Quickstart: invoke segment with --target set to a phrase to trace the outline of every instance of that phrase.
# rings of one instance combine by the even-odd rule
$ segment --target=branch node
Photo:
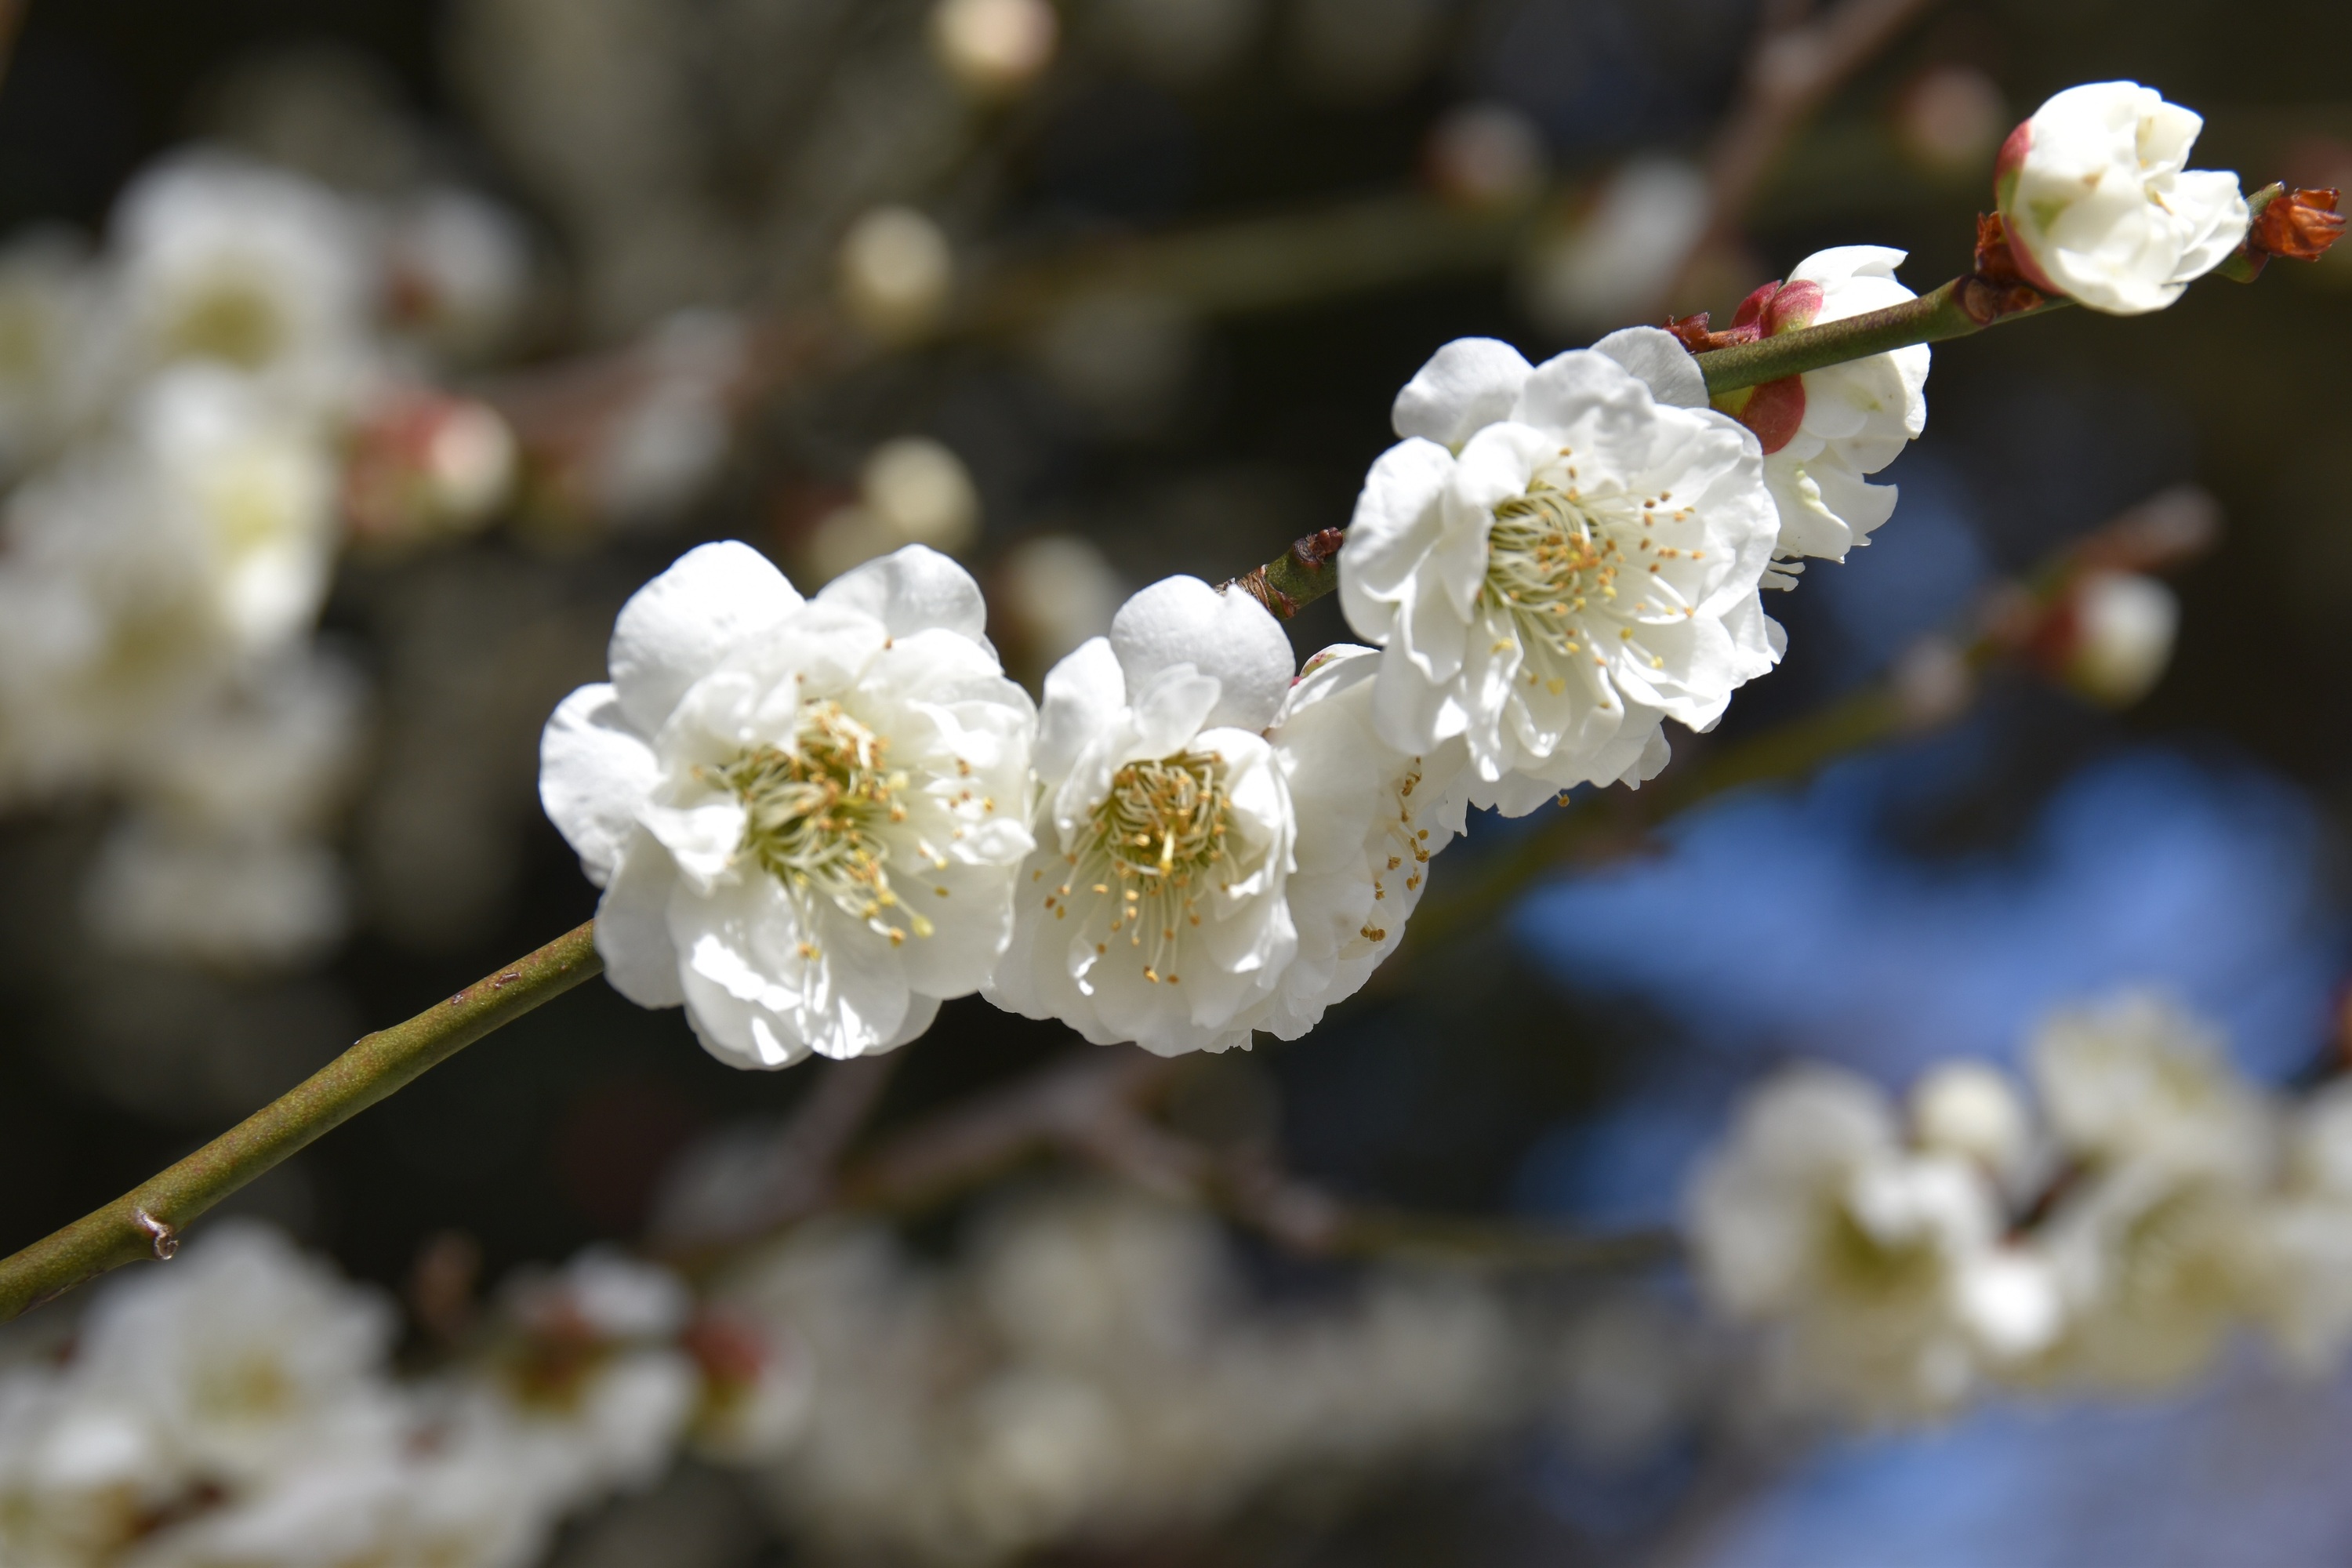
[[[155,1216],[143,1207],[133,1207],[132,1217],[137,1226],[150,1237],[152,1255],[158,1261],[168,1261],[176,1255],[180,1245],[180,1237],[175,1227]]]

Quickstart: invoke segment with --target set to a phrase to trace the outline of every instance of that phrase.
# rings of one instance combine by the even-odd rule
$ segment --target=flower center
[[[906,819],[907,774],[885,768],[887,742],[829,700],[804,705],[790,749],[761,745],[718,772],[719,780],[740,799],[746,818],[738,854],[751,858],[797,895],[822,898],[898,943],[907,931],[885,920],[885,912],[900,906],[886,870],[890,851],[880,826]],[[918,914],[908,921],[918,936],[930,935],[931,923]]]
[[[1062,919],[1075,889],[1083,888],[1100,900],[1114,900],[1108,931],[1097,945],[1097,955],[1108,954],[1110,937],[1126,934],[1129,947],[1144,954],[1144,978],[1153,983],[1180,984],[1171,962],[1181,931],[1202,922],[1196,904],[1204,890],[1231,880],[1235,870],[1227,846],[1229,803],[1223,756],[1186,752],[1160,760],[1126,763],[1114,774],[1108,793],[1091,813],[1091,828],[1079,851],[1067,857],[1073,873],[1045,900]]]
[[[279,310],[268,293],[252,285],[223,279],[197,294],[170,324],[166,336],[168,349],[177,355],[221,360],[243,369],[257,370],[268,364],[282,350],[285,331]]]
[[[1507,608],[1528,640],[1565,656],[1576,654],[1580,629],[1575,623],[1594,599],[1613,605],[1625,562],[1622,548],[1570,493],[1558,489],[1539,476],[1530,480],[1528,492],[1497,505],[1490,535],[1486,593]]]
[[[1670,623],[1696,614],[1674,580],[1679,563],[1699,561],[1705,552],[1660,543],[1657,535],[1694,521],[1691,508],[1669,508],[1670,490],[1651,497],[1584,495],[1564,448],[1557,464],[1531,478],[1525,492],[1495,507],[1482,599],[1508,616],[1526,656],[1523,670],[1528,686],[1544,685],[1557,697],[1568,689],[1568,663],[1581,658],[1605,668],[1614,658],[1631,658],[1648,668],[1661,668],[1664,661],[1637,641],[1637,626]],[[1498,654],[1511,647],[1507,639],[1495,645]],[[1611,706],[1605,689],[1599,703]]]

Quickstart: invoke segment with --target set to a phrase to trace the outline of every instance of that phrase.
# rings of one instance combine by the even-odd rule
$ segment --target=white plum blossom
[[[83,1331],[79,1358],[88,1365],[79,1393],[95,1407],[135,1412],[168,1466],[225,1483],[262,1481],[330,1448],[367,1450],[383,1444],[397,1417],[378,1380],[396,1327],[394,1311],[375,1292],[349,1285],[266,1226],[230,1221],[203,1237],[162,1277],[101,1296]]]
[[[1280,710],[1294,670],[1290,645],[1277,622],[1250,596],[1180,575],[1145,588],[1118,611],[1108,638],[1090,639],[1048,673],[1038,726],[1037,850],[1020,876],[1013,941],[984,993],[994,1005],[1029,1016],[1058,1018],[1097,1045],[1131,1040],[1162,1055],[1246,1045],[1252,1009],[1270,998],[1300,946],[1286,894],[1295,863],[1297,820],[1286,772],[1264,733]]]
[[[123,194],[113,215],[114,277],[105,327],[121,340],[116,353],[121,373],[134,377],[182,360],[207,361],[257,378],[268,390],[307,408],[342,406],[362,387],[375,367],[370,335],[379,287],[378,262],[367,226],[350,202],[309,179],[219,151],[202,149],[175,155],[146,170]]]
[[[2097,1385],[2146,1389],[2177,1383],[2209,1362],[2245,1304],[2245,1281],[2256,1272],[2257,1227],[2276,1164],[2278,1124],[2273,1108],[2233,1070],[2214,1031],[2177,1005],[2151,994],[2137,993],[2053,1016],[2032,1044],[2031,1063],[2054,1142],[2075,1170],[2042,1229],[2076,1328],[2050,1353],[2048,1373]]]
[[[700,546],[639,591],[620,612],[610,649],[611,681],[579,689],[557,708],[541,742],[541,800],[601,888],[596,942],[614,987],[644,1006],[684,1005],[698,1038],[736,1066],[780,1068],[809,1054],[848,1057],[896,1047],[927,1029],[941,1000],[978,989],[1011,936],[1013,873],[1034,846],[1025,823],[1034,707],[1006,678],[982,632],[985,606],[971,576],[939,553],[914,545],[847,574],[808,600],[750,546],[731,542]]]
[[[2232,1068],[2219,1033],[2173,1001],[2151,992],[2127,992],[2093,1005],[2061,1010],[2044,1021],[2030,1046],[2030,1064],[2046,1119],[2060,1150],[2076,1162],[2100,1169],[2139,1163],[2252,1180],[2268,1167],[2275,1134],[2271,1108]]]
[[[1429,755],[1407,755],[1380,740],[1370,710],[1380,658],[1372,649],[1341,644],[1317,654],[1287,695],[1268,736],[1288,786],[1297,822],[1295,866],[1285,889],[1298,947],[1276,990],[1250,1017],[1255,1026],[1288,1040],[1311,1031],[1329,1005],[1354,994],[1399,943],[1425,886],[1430,859],[1464,831],[1465,802],[1458,787],[1467,752],[1460,739],[1444,742]]]
[[[2059,1328],[2055,1287],[2037,1258],[2001,1244],[2004,1209],[1989,1174],[1969,1158],[1906,1148],[1893,1106],[1874,1086],[1838,1068],[1791,1068],[1763,1086],[1742,1106],[1726,1145],[1701,1168],[1689,1194],[1688,1232],[1702,1285],[1726,1313],[1773,1326],[1780,1371],[1791,1398],[1831,1402],[1868,1416],[1947,1409],[1970,1393],[1992,1369],[2043,1348]]]
[[[1931,350],[1916,344],[1727,395],[1716,405],[1738,416],[1759,434],[1765,454],[1764,473],[1780,517],[1778,558],[1813,557],[1839,561],[1891,516],[1897,499],[1895,487],[1869,484],[1864,478],[1888,466],[1925,428]],[[1880,247],[1852,245],[1809,256],[1781,285],[1757,290],[1734,321],[1734,336],[1751,327],[1759,338],[1841,320],[1896,305],[1916,297],[1893,276],[1906,253]],[[1800,566],[1777,566],[1766,584],[1790,587]]]
[[[2312,1373],[2325,1372],[2338,1364],[2352,1342],[2352,1080],[2339,1079],[2315,1091],[2294,1114],[2286,1146],[2282,1189],[2260,1214],[2253,1236],[2254,1264],[2248,1276],[2254,1316],[2264,1324],[2291,1363]]]
[[[1719,720],[1735,689],[1775,664],[1783,642],[1757,594],[1780,531],[1755,435],[1706,403],[1696,363],[1664,331],[1634,328],[1534,367],[1500,342],[1465,339],[1442,348],[1397,396],[1393,417],[1402,440],[1373,465],[1339,557],[1341,602],[1351,626],[1381,651],[1373,707],[1381,737],[1406,755],[1428,755],[1457,737],[1468,747],[1468,800],[1517,816],[1578,783],[1642,782],[1665,762],[1664,718],[1701,730]]]
[[[2187,169],[2186,161],[2203,122],[2200,116],[2134,81],[2110,81],[2076,86],[2053,96],[2009,136],[1995,172],[1997,198],[2015,263],[2032,285],[2112,314],[2139,314],[2170,306],[2189,284],[2225,260],[2246,236],[2250,214],[2234,173]]]
[[[219,697],[222,683],[242,668],[278,658],[310,627],[327,592],[335,541],[331,460],[317,428],[257,395],[244,379],[211,367],[184,366],[160,376],[128,411],[127,429],[112,439],[91,444],[16,489],[0,530],[0,789],[45,790],[123,768]]]

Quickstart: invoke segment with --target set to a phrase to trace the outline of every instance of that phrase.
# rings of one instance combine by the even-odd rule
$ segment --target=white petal
[[[589,879],[601,888],[607,882],[619,852],[635,828],[635,813],[656,784],[657,770],[652,749],[627,723],[611,685],[598,684],[579,688],[559,704],[543,731],[541,746],[540,795],[545,813],[579,855]]]
[[[653,1008],[678,1006],[685,999],[680,982],[678,955],[669,932],[667,911],[677,883],[673,864],[659,843],[641,832],[624,847],[613,877],[598,904],[594,946],[605,963],[606,981],[621,994],[640,1006]]]
[[[1115,616],[1109,639],[1130,691],[1141,691],[1160,672],[1185,664],[1219,683],[1220,696],[1206,722],[1260,731],[1273,721],[1291,679],[1296,663],[1287,637],[1273,616],[1249,595],[1215,589],[1197,578],[1179,575],[1165,579],[1134,595]]]
[[[1440,348],[1397,395],[1392,406],[1392,426],[1401,437],[1421,437],[1449,447],[1457,447],[1479,428],[1507,416],[1529,372],[1528,363],[1514,347],[1491,338],[1470,338],[1454,341]]]
[[[1041,779],[1050,784],[1067,778],[1087,744],[1115,721],[1128,701],[1125,675],[1107,638],[1097,637],[1087,641],[1055,665],[1045,677],[1035,752],[1035,767]]]
[[[1593,343],[1591,349],[1621,364],[1648,387],[1654,398],[1661,405],[1694,408],[1707,406],[1709,399],[1703,373],[1693,355],[1672,334],[1654,327],[1630,327],[1609,333]]]
[[[910,544],[890,554],[867,562],[835,579],[818,593],[817,601],[861,611],[880,621],[893,638],[932,628],[947,629],[984,646],[985,604],[981,589],[963,566],[928,546]]]
[[[748,544],[729,541],[698,546],[632,596],[617,617],[607,660],[621,705],[634,726],[644,735],[656,734],[685,691],[739,646],[780,624],[803,599],[773,564]]]

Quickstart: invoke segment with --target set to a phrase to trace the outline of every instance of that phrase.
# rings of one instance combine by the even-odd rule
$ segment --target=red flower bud
[[[1717,400],[1717,406],[1736,417],[1756,433],[1766,456],[1779,451],[1793,438],[1803,418],[1807,402],[1802,375],[1790,375],[1757,385]]]
[[[2313,261],[2324,255],[2342,234],[2347,219],[2337,212],[2339,194],[2336,189],[2294,189],[2283,192],[2266,204],[2254,218],[2246,242],[2249,251]]]

